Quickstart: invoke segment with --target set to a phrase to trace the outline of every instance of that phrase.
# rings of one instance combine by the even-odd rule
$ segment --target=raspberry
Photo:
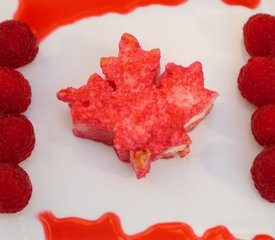
[[[251,120],[251,126],[252,132],[255,138],[258,143],[264,146],[268,146],[275,145],[275,104],[271,105],[266,105],[257,109],[253,114]]]
[[[270,147],[265,149],[259,154],[257,156],[255,159],[251,168],[251,173],[254,184],[256,188],[262,197],[267,200],[271,202],[275,202],[275,147]]]
[[[0,213],[15,213],[20,211],[27,206],[32,194],[32,185],[28,175],[20,166],[14,164],[6,163],[0,163]]]
[[[275,17],[271,15],[259,13],[254,15],[248,19],[243,28],[244,41],[245,47],[248,53],[252,56],[275,56]]]
[[[275,59],[271,57],[253,57],[248,60],[247,64],[242,67],[239,74],[238,79],[238,87],[242,96],[251,103],[257,106],[261,106],[267,104],[275,104]]]
[[[25,116],[21,115],[16,116],[10,115],[0,115],[0,162],[7,162],[18,163],[24,160],[29,157],[34,147],[35,139],[34,130],[32,124]]]
[[[21,67],[33,61],[38,51],[38,44],[36,39],[34,35],[28,25],[22,22],[15,20],[8,20],[0,23],[0,66],[5,66],[15,68]]]
[[[1,88],[0,95],[0,113],[21,113],[25,111],[28,107],[31,101],[31,88],[28,81],[24,77],[21,73],[13,69],[5,67],[0,67],[0,90]]]

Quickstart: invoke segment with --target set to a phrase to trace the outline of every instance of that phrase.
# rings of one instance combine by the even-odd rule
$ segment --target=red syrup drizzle
[[[98,219],[96,220],[88,220],[74,217],[64,218],[58,218],[49,212],[44,212],[39,215],[39,218],[43,225],[46,240],[61,240],[74,239],[89,240],[93,239],[120,240],[238,240],[223,226],[218,226],[210,229],[205,232],[202,237],[197,236],[189,225],[178,222],[162,223],[156,224],[148,228],[144,231],[133,235],[126,235],[122,228],[119,217],[112,213],[107,213]],[[275,240],[275,239],[267,235],[258,235],[252,239],[255,240]]]
[[[227,3],[225,4],[234,5],[240,5],[253,9],[257,7],[260,3],[260,0],[223,0],[223,2]]]
[[[19,6],[15,14],[14,18],[25,22],[33,29],[39,41],[41,40],[54,30],[62,25],[69,24],[86,17],[95,16],[99,16],[111,12],[123,14],[130,12],[137,8],[137,7],[146,6],[153,4],[170,5],[168,6],[178,5],[187,1],[188,0],[34,0],[19,0]]]
[[[157,4],[169,6],[175,6],[186,2],[188,0],[34,0],[19,0],[19,5],[14,16],[15,19],[25,22],[31,27],[39,41],[40,41],[57,28],[64,25],[69,24],[86,17],[95,16],[99,16],[111,12],[125,14],[132,11],[138,7],[146,6],[154,4]],[[251,8],[256,8],[261,0],[221,0],[224,2],[231,5],[240,5]]]

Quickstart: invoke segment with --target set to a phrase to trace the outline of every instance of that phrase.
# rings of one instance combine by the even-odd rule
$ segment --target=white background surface
[[[234,6],[229,6],[218,0],[189,0],[188,3],[176,7],[154,6],[138,9],[127,15],[110,14],[100,17],[92,17],[58,29],[41,43],[39,53],[34,62],[20,70],[30,82],[33,93],[32,102],[26,114],[34,125],[37,139],[35,148],[30,158],[21,165],[29,174],[33,184],[33,195],[27,208],[15,215],[0,215],[0,239],[43,240],[44,236],[42,226],[36,216],[41,212],[48,210],[60,217],[73,216],[96,219],[109,210],[120,216],[123,228],[127,234],[139,232],[153,224],[160,222],[179,221],[188,223],[199,236],[208,228],[224,224],[237,238],[248,239],[257,234],[264,233],[275,236],[275,205],[263,200],[254,188],[249,172],[253,159],[261,150],[252,137],[249,122],[254,108],[241,98],[236,86],[236,81],[240,67],[247,62],[248,56],[244,49],[242,38],[242,27],[248,17],[257,12],[275,13],[275,0],[262,0],[262,4],[255,10]],[[162,54],[161,63],[163,67],[168,61],[187,66],[198,59],[203,63],[206,87],[218,91],[220,95],[210,115],[190,134],[193,141],[190,154],[184,159],[153,162],[151,172],[145,179],[137,180],[130,166],[119,161],[112,148],[99,143],[74,137],[71,132],[71,121],[68,107],[56,99],[55,94],[59,89],[69,86],[79,87],[85,83],[91,73],[96,72],[100,74],[99,57],[117,55],[120,36],[123,32],[128,32],[136,36],[144,49],[160,48]],[[11,18],[18,2],[14,0],[0,0],[0,20]]]

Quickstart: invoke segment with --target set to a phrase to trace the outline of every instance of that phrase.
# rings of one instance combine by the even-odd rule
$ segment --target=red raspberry
[[[1,88],[0,95],[0,113],[21,113],[25,111],[28,107],[31,101],[31,88],[28,81],[24,77],[21,73],[13,69],[5,67],[0,67],[0,90]]]
[[[0,162],[7,162],[18,163],[24,160],[29,157],[34,147],[35,142],[35,138],[34,131],[32,124],[25,116],[21,115],[16,116],[8,115],[0,115]]]
[[[268,146],[275,145],[275,104],[271,105],[266,105],[257,109],[253,114],[251,120],[251,126],[252,132],[255,138],[258,143],[264,146]]]
[[[265,149],[255,158],[255,159],[251,168],[252,179],[253,179],[255,187],[263,198],[271,202],[275,202],[275,147],[270,147]]]
[[[15,20],[8,20],[0,23],[0,66],[5,66],[15,68],[23,66],[33,61],[38,51],[38,44],[36,39],[34,35],[28,25],[22,22]]]
[[[243,28],[244,42],[247,52],[252,56],[275,56],[275,17],[271,15],[265,14],[256,14],[249,18],[245,24]]]
[[[6,163],[0,163],[0,213],[15,213],[20,211],[27,206],[32,194],[32,185],[28,175],[20,166],[14,164]]]
[[[242,96],[251,103],[257,106],[261,106],[267,104],[275,104],[275,58],[269,57],[253,57],[248,60],[247,64],[242,67],[239,74],[238,81],[238,86]]]

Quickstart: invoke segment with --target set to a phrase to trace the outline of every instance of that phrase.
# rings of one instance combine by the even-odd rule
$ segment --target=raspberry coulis
[[[169,240],[167,239],[179,240],[238,240],[223,226],[218,226],[207,230],[202,237],[197,236],[189,225],[178,222],[172,222],[156,224],[139,233],[131,235],[127,235],[123,230],[118,216],[112,213],[107,213],[98,219],[96,220],[88,220],[74,217],[62,218],[58,218],[49,212],[44,212],[39,215],[39,218],[43,225],[46,238],[46,240],[54,240],[77,239],[87,240],[94,239],[123,240]],[[252,239],[255,240],[275,240],[271,237],[266,235],[258,235]]]
[[[260,1],[261,0],[224,0],[222,1],[230,5],[240,5],[250,8],[254,9],[255,8],[259,5]]]
[[[14,18],[22,21],[28,24],[34,32],[38,40],[41,40],[57,28],[66,24],[69,24],[86,17],[95,16],[99,16],[111,12],[124,14],[132,11],[138,7],[146,6],[154,4],[157,4],[169,6],[175,6],[186,2],[188,0],[115,0],[117,1],[109,0],[75,0],[71,1],[65,0],[46,0],[48,1],[40,0],[19,0],[19,6],[15,14]],[[240,5],[251,8],[256,8],[261,0],[221,0],[224,2],[231,5]]]

